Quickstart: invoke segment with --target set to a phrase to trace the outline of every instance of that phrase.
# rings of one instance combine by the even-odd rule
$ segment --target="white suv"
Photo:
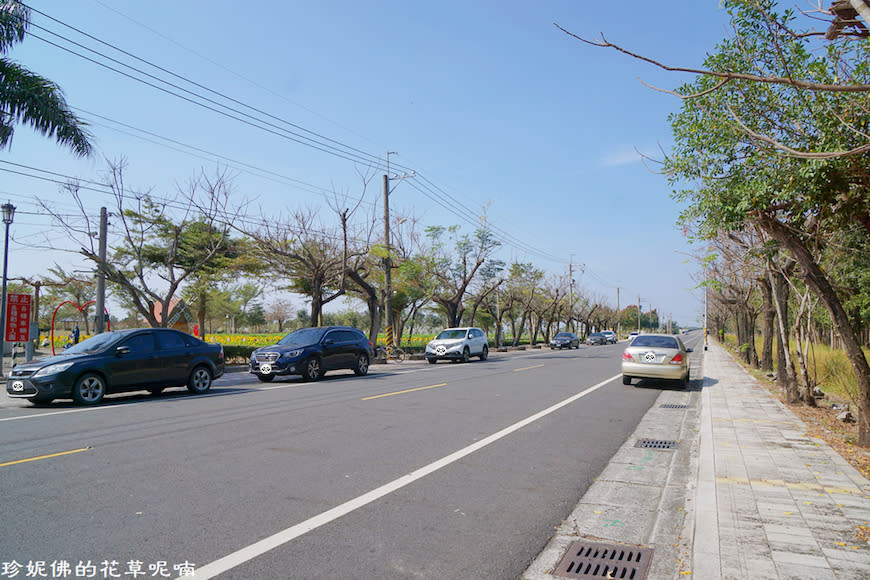
[[[427,360],[430,364],[434,364],[440,359],[448,359],[454,361],[468,362],[471,356],[478,356],[483,362],[488,356],[488,341],[486,335],[480,328],[472,327],[447,328],[427,344],[425,354]]]

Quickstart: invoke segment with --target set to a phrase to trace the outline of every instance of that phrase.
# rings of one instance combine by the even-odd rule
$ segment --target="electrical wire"
[[[32,7],[27,6],[31,11],[135,60],[209,93],[293,128],[293,131],[175,84],[95,50],[39,25],[30,25],[53,36],[154,81],[154,83],[99,61],[33,33],[28,34],[50,45],[130,79],[205,109],[302,145],[354,163],[366,163],[378,168],[386,166],[381,158],[276,116],[191,80],[115,46]],[[400,163],[392,163],[391,168],[414,172],[423,183],[411,185],[425,197],[474,227],[481,227],[469,217],[476,213],[420,173]],[[535,248],[494,224],[486,223],[493,236],[502,243],[517,250],[552,262],[567,263],[564,259]],[[304,183],[282,175],[281,178]],[[173,140],[152,134],[153,136],[169,141]],[[208,152],[209,155],[222,156]],[[167,86],[159,86],[156,82]]]

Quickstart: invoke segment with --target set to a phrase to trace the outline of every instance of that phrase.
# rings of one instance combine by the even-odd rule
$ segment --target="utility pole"
[[[574,284],[573,271],[573,255],[575,254],[570,254],[569,263],[569,326],[567,330],[575,331],[574,325],[573,314],[573,288]]]
[[[619,340],[621,336],[621,321],[620,298],[620,287],[616,287],[617,295],[617,340]]]
[[[99,261],[97,269],[97,284],[95,306],[96,314],[94,331],[96,335],[105,331],[105,272],[103,267],[106,262],[107,232],[107,207],[102,207],[100,213],[99,248]]]
[[[391,154],[396,156],[397,152],[386,152],[386,172],[383,176],[384,216],[384,237],[386,249],[386,256],[384,260],[385,274],[385,309],[387,326],[386,329],[386,341],[388,345],[396,346],[393,334],[393,316],[391,300],[392,295],[391,278],[391,253],[390,230],[389,197],[391,192],[389,184],[391,178],[389,174],[389,158]],[[399,182],[408,177],[414,177],[416,173],[412,171],[412,173],[394,177],[393,179]]]
[[[641,307],[641,298],[638,294],[638,333],[642,332],[641,331],[642,310]]]

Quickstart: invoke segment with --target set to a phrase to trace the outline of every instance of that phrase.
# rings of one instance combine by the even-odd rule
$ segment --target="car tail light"
[[[220,361],[224,359],[224,350],[222,344],[220,350],[218,357]]]
[[[633,358],[631,354],[627,351],[624,351],[622,354],[622,359],[625,360],[629,360],[627,361],[633,360]]]
[[[370,340],[369,339],[368,343],[370,347],[370,349],[374,350],[374,345],[372,341]]]
[[[682,353],[678,353],[671,359],[670,364],[681,364],[683,360],[683,358]]]

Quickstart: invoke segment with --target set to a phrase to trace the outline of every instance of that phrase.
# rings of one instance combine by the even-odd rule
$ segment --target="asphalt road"
[[[489,360],[465,364],[409,362],[374,366],[365,378],[343,371],[331,373],[318,383],[305,383],[294,378],[263,385],[245,373],[227,373],[204,397],[173,389],[156,398],[144,393],[110,397],[104,406],[83,409],[61,401],[41,409],[11,399],[0,399],[0,577],[9,563],[45,562],[46,577],[68,561],[73,579],[89,560],[97,577],[140,577],[179,576],[186,561],[201,579],[215,574],[222,578],[518,578],[667,385],[622,386],[619,375],[622,344],[561,351],[535,350],[518,353],[492,353]]]

